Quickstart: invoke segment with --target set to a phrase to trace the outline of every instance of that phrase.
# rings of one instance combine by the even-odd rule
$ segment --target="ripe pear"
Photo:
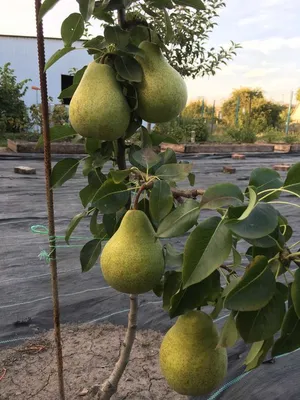
[[[144,57],[136,55],[137,60],[141,66],[143,71],[143,79],[141,83],[137,85],[138,103],[138,107],[137,112],[143,120],[152,123],[159,123],[171,121],[179,115],[186,105],[187,99],[187,90],[185,82],[177,71],[172,67],[168,63],[163,55],[159,46],[153,43],[144,40],[138,47],[144,52]]]
[[[130,108],[122,92],[121,86],[117,81],[113,70],[109,65],[97,63],[93,61],[88,66],[71,100],[69,110],[69,117],[72,126],[77,133],[85,137],[95,138],[100,140],[113,141],[123,136],[129,124],[130,116]]]
[[[160,350],[160,364],[162,372],[170,387],[180,394],[192,396],[198,396],[210,393],[214,389],[222,382],[226,375],[227,371],[227,353],[225,348],[216,348],[219,339],[217,330],[210,316],[200,311],[190,311],[179,317],[176,323],[167,333],[162,342]]]
[[[149,220],[144,212],[139,210],[130,210],[126,212],[118,229],[105,246],[101,255],[100,262],[103,275],[107,283],[119,292],[135,294],[139,294],[147,292],[151,290],[160,282],[164,269],[164,259],[162,245],[156,237],[154,230]]]

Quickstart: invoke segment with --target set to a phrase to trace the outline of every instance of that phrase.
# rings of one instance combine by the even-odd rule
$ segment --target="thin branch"
[[[108,379],[104,383],[101,388],[98,398],[100,400],[109,400],[113,394],[117,391],[118,384],[123,374],[128,363],[132,347],[135,339],[137,326],[137,322],[138,300],[137,296],[130,294],[130,309],[128,317],[128,325],[126,334],[125,339],[122,345],[119,358],[115,366],[113,371]]]
[[[138,203],[141,195],[144,190],[148,189],[148,187],[147,183],[144,183],[139,189],[136,195],[133,208],[134,210],[138,210]]]

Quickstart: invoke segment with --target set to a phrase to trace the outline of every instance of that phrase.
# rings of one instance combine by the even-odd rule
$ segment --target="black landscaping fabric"
[[[25,156],[22,158],[0,157],[0,329],[0,347],[10,347],[22,343],[22,338],[30,338],[52,327],[52,308],[49,266],[42,257],[43,251],[47,250],[47,235],[31,233],[31,225],[47,225],[47,216],[44,183],[43,161],[34,157]],[[97,264],[90,272],[82,274],[79,259],[80,249],[90,236],[87,223],[83,222],[75,232],[74,236],[86,237],[86,239],[72,239],[70,247],[58,247],[57,251],[61,313],[62,323],[99,323],[107,321],[116,324],[126,324],[128,303],[127,296],[116,292],[107,286]],[[242,361],[250,348],[241,342],[229,351],[229,370],[226,382],[230,382],[226,389],[208,396],[194,398],[194,400],[237,400],[241,399],[262,400],[300,400],[300,351],[281,357],[273,363],[267,363],[243,377],[237,382],[233,381],[243,373]],[[223,182],[233,182],[244,188],[247,184],[251,170],[259,166],[270,167],[278,163],[292,164],[300,160],[298,155],[250,155],[244,160],[233,160],[227,156],[186,156],[181,159],[193,162],[196,177],[195,188],[205,188],[213,184]],[[79,172],[74,179],[55,191],[55,205],[56,233],[63,236],[66,227],[73,216],[81,211],[81,205],[77,192],[85,186],[85,180]],[[140,297],[140,307],[138,323],[138,329],[154,329],[165,333],[173,323],[162,309],[159,299],[149,293]],[[300,240],[300,210],[284,205],[279,209],[287,217],[295,232],[293,242]],[[37,174],[29,176],[14,174],[14,167],[20,165],[36,168]],[[183,249],[187,235],[170,240],[179,251]],[[236,167],[236,174],[229,175],[222,172],[224,165]],[[216,322],[219,328],[223,326],[228,312],[222,312]],[[201,212],[200,219],[207,218],[212,212]],[[57,246],[65,246],[64,240],[59,240]],[[279,172],[283,177],[287,173]],[[180,186],[187,188],[187,183]]]

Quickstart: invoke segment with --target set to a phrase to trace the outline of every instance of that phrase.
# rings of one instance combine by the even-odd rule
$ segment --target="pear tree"
[[[117,390],[119,382],[128,363],[135,337],[138,314],[138,295],[151,291],[162,300],[162,308],[171,319],[179,317],[163,340],[160,353],[161,371],[171,388],[184,395],[201,395],[210,393],[222,383],[227,373],[227,350],[241,340],[250,345],[249,354],[244,361],[246,371],[258,368],[270,351],[273,358],[300,348],[300,261],[299,242],[293,242],[293,229],[279,205],[300,206],[295,202],[300,196],[300,162],[291,167],[284,181],[276,171],[266,168],[257,168],[252,171],[246,190],[231,183],[214,184],[205,190],[194,188],[193,164],[178,160],[173,149],[156,152],[161,142],[172,142],[170,137],[148,132],[141,121],[156,122],[174,117],[184,109],[187,96],[184,81],[164,56],[168,43],[177,46],[181,45],[173,34],[178,27],[168,15],[183,10],[202,16],[211,1],[191,0],[150,0],[142,2],[126,0],[78,1],[78,12],[72,14],[63,22],[61,30],[64,47],[51,56],[45,68],[50,68],[57,60],[75,48],[74,43],[83,35],[86,23],[94,15],[106,22],[103,34],[84,41],[83,46],[91,56],[91,63],[76,72],[72,86],[61,93],[60,97],[71,97],[70,114],[71,126],[52,127],[51,138],[56,140],[77,134],[84,139],[87,156],[82,159],[67,158],[58,162],[52,170],[51,185],[55,189],[74,177],[79,166],[87,184],[79,193],[82,209],[68,224],[65,238],[67,243],[82,219],[89,219],[92,239],[83,246],[80,255],[81,271],[86,273],[100,261],[102,273],[108,284],[117,291],[129,294],[130,308],[127,333],[117,362],[110,376],[94,392],[99,399],[109,399]],[[164,16],[165,36],[155,29],[155,24],[148,22],[147,17]],[[187,235],[182,254],[172,247],[170,239]],[[224,310],[230,311],[220,334],[213,321]],[[137,18],[125,18],[134,4],[141,5],[145,13]],[[40,11],[41,19],[59,0],[45,0]],[[130,140],[135,132],[139,135],[138,145]],[[180,184],[187,180],[192,188],[185,190]],[[285,193],[296,200],[287,201],[281,198]]]

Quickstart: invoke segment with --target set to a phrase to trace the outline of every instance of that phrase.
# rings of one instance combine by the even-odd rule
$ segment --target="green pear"
[[[152,123],[159,123],[171,121],[179,115],[186,105],[187,99],[187,90],[185,82],[177,71],[172,67],[168,63],[163,55],[159,46],[153,43],[144,40],[138,47],[144,52],[143,56],[136,55],[137,60],[141,66],[143,71],[143,79],[141,83],[137,85],[138,101],[138,107],[137,112],[143,120]]]
[[[164,257],[161,243],[155,236],[154,230],[149,220],[144,212],[139,210],[130,210],[126,212],[118,229],[105,246],[101,255],[100,262],[103,275],[107,283],[116,290],[124,293],[139,294],[147,292],[151,290],[159,283],[164,271]]]
[[[184,395],[197,396],[207,394],[219,386],[225,377],[227,372],[227,353],[225,348],[216,348],[219,339],[217,330],[210,316],[200,311],[191,311],[179,317],[176,323],[166,334],[162,342],[160,350],[160,364],[162,372],[170,387],[177,392]]]
[[[123,136],[129,124],[130,116],[130,111],[129,106],[122,92],[120,84],[116,81],[115,73],[109,65],[97,63],[93,61],[88,66],[71,100],[69,110],[69,116],[71,124],[75,131],[82,136],[94,138],[101,140],[112,141],[117,139]]]

